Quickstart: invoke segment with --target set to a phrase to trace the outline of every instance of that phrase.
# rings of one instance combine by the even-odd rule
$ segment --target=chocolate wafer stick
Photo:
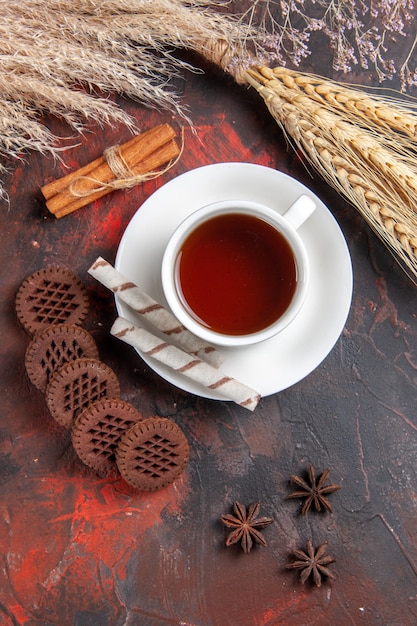
[[[145,318],[156,328],[188,352],[210,363],[214,367],[219,367],[223,361],[223,357],[219,351],[205,341],[197,337],[189,331],[166,309],[124,276],[102,257],[98,257],[88,271],[89,274],[114,293],[134,311]]]
[[[147,355],[209,389],[220,392],[224,397],[251,411],[255,409],[261,397],[258,392],[206,363],[171,344],[166,342],[144,329],[133,324],[124,318],[118,317],[111,328],[111,334]]]

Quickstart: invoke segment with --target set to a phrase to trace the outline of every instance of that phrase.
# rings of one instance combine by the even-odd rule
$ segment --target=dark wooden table
[[[59,221],[47,213],[40,194],[42,184],[65,173],[64,165],[33,153],[6,178],[11,205],[0,210],[1,254],[1,332],[0,548],[0,625],[5,626],[151,626],[168,624],[206,626],[412,625],[417,623],[417,544],[416,540],[417,480],[417,324],[416,289],[357,213],[314,174],[307,173],[256,95],[209,68],[205,74],[187,75],[183,96],[197,133],[185,132],[185,150],[179,163],[164,176],[128,191],[116,192]],[[310,375],[285,391],[263,398],[253,414],[231,403],[204,399],[175,388],[149,369],[133,350],[108,335],[116,311],[112,296],[87,275],[87,269],[99,254],[112,262],[127,224],[140,205],[163,183],[197,166],[224,161],[241,161],[262,164],[286,172],[309,186],[330,209],[346,237],[353,264],[354,294],[346,325],[333,350]],[[187,436],[192,454],[185,472],[174,484],[153,493],[137,492],[118,477],[99,478],[76,457],[68,433],[49,415],[43,395],[29,383],[23,361],[29,338],[16,319],[14,305],[15,293],[26,275],[55,262],[70,268],[86,283],[92,305],[84,325],[96,338],[102,359],[114,369],[120,380],[123,398],[135,405],[144,416],[165,416],[175,421]],[[247,555],[236,546],[225,548],[226,531],[219,519],[237,500],[246,505],[259,500],[262,514],[274,519],[264,531],[267,547],[257,546]],[[309,462],[320,472],[330,467],[330,480],[343,488],[331,496],[333,513],[300,515],[300,502],[286,499],[291,490],[289,475],[304,473]],[[336,580],[325,580],[320,588],[298,582],[296,572],[286,569],[294,549],[304,547],[308,538],[316,545],[325,541],[336,562],[330,566]],[[129,138],[126,130],[117,127],[100,131],[91,126],[93,132],[62,157],[71,170],[100,155],[105,147]],[[178,123],[169,115],[120,99],[121,106],[135,114],[143,130],[163,121]],[[63,134],[66,128],[56,119],[45,120],[55,132]]]

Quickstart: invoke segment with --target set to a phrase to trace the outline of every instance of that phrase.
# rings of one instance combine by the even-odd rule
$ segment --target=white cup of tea
[[[171,311],[184,326],[196,335],[213,344],[232,347],[245,346],[266,340],[280,332],[293,321],[302,308],[308,289],[310,269],[306,249],[297,230],[317,207],[308,195],[302,195],[282,214],[257,202],[234,200],[221,201],[204,206],[191,213],[176,229],[170,238],[163,256],[161,275],[164,294]]]

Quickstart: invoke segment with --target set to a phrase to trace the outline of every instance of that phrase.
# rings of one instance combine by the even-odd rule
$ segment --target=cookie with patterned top
[[[79,278],[71,270],[61,267],[47,267],[33,273],[24,280],[17,293],[15,302],[16,312],[19,320],[28,333],[32,335],[52,324],[80,324],[84,319],[88,311],[89,303],[86,288]]]
[[[71,431],[73,445],[80,459],[88,466],[102,476],[109,474],[113,470],[117,469],[115,461],[115,450],[123,433],[137,423],[142,420],[142,416],[133,405],[121,399],[102,399],[85,408],[75,421]]]
[[[35,334],[27,348],[25,356],[25,367],[30,380],[40,391],[45,391],[47,384],[55,372],[68,362],[81,358],[88,358],[99,359],[99,354],[97,346],[91,334],[80,326],[76,325],[51,325]]]
[[[59,369],[52,377],[46,388],[46,401],[52,416],[63,426],[69,428],[86,407],[103,398],[118,398],[120,394],[120,387],[118,379],[113,370],[106,364],[98,360],[85,358],[81,358],[70,362]]]
[[[189,458],[189,446],[185,435],[175,422],[166,418],[150,417],[136,424],[122,435],[116,450],[116,463],[121,474],[127,483],[140,490],[153,491],[173,482],[184,470]]]

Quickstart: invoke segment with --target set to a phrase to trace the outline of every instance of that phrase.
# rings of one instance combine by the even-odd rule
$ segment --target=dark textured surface
[[[0,522],[0,625],[149,626],[171,624],[201,626],[329,626],[350,624],[410,626],[417,623],[416,467],[417,429],[417,325],[416,290],[361,218],[317,177],[308,175],[255,95],[210,72],[186,77],[184,97],[198,133],[185,132],[185,149],[181,161],[163,177],[127,192],[117,192],[59,221],[47,214],[40,197],[39,187],[66,171],[63,165],[33,154],[8,177],[11,207],[2,209],[0,348],[1,355]],[[129,347],[120,344],[108,334],[115,312],[112,296],[87,276],[87,269],[99,254],[113,263],[120,237],[133,213],[154,190],[169,179],[196,166],[227,160],[259,163],[280,169],[302,180],[329,206],[344,232],[351,253],[354,272],[354,296],[345,329],[331,353],[311,375],[290,389],[262,400],[253,414],[232,404],[201,399],[175,389],[147,368]],[[182,428],[190,444],[190,460],[184,474],[174,484],[154,493],[137,492],[117,477],[101,479],[81,463],[72,448],[69,434],[49,415],[43,395],[31,385],[24,370],[24,355],[29,339],[14,315],[14,297],[25,276],[57,261],[76,272],[87,286],[92,307],[83,326],[92,332],[103,360],[119,375],[122,398],[132,403],[144,416],[168,416]],[[243,554],[236,545],[225,549],[226,531],[219,516],[230,512],[234,499],[244,504],[261,501],[261,514],[275,519],[263,532],[268,545]],[[303,473],[309,461],[320,471],[330,466],[330,479],[343,487],[330,497],[334,513],[299,515],[300,502],[285,499],[290,491],[289,475]],[[308,537],[317,545],[325,540],[336,563],[331,566],[336,578],[318,589],[298,583],[295,572],[284,569],[294,548],[304,548]],[[90,134],[80,145],[62,155],[71,169],[100,155],[105,147],[128,138],[126,131],[116,128]],[[135,113],[143,129],[171,119],[169,115],[148,111],[125,101],[123,106]],[[63,135],[65,128],[51,118],[52,129]]]

